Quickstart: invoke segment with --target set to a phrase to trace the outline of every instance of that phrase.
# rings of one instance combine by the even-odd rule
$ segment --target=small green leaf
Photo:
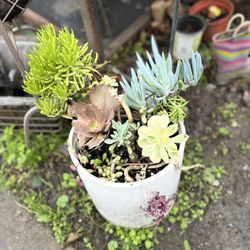
[[[42,222],[47,223],[51,221],[52,220],[52,216],[49,214],[42,214],[44,215],[39,215],[36,217],[38,222]]]
[[[117,241],[113,240],[109,242],[108,245],[108,250],[114,250],[118,248],[118,244]]]
[[[183,242],[184,248],[186,250],[191,250],[191,247],[188,241],[189,240],[184,240],[184,244]]]
[[[32,187],[35,188],[40,188],[42,186],[42,182],[41,177],[37,176],[39,177],[35,176],[36,177],[32,178]]]
[[[66,195],[63,195],[59,196],[56,203],[57,207],[63,208],[66,207],[67,204],[69,200],[69,197]]]
[[[152,249],[153,244],[152,243],[150,240],[146,240],[145,243],[146,250],[147,249]]]

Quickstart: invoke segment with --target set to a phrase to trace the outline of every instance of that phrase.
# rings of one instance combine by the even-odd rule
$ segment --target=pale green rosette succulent
[[[179,157],[179,153],[178,149],[177,144],[185,142],[189,137],[185,134],[180,134],[173,136],[178,130],[178,124],[176,123],[169,125],[169,118],[167,114],[162,115],[155,115],[150,118],[148,122],[147,126],[141,126],[138,130],[139,137],[138,140],[138,144],[142,149],[142,155],[149,158],[154,163],[158,163],[162,161],[169,163],[171,159],[173,161],[177,161]]]

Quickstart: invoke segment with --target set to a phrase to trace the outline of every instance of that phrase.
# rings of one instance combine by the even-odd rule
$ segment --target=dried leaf
[[[99,133],[97,134],[86,143],[85,145],[89,147],[89,149],[91,149],[98,146],[104,141],[105,137],[106,136],[101,133]]]
[[[98,86],[94,88],[93,88],[90,93],[89,95],[90,103],[94,105],[104,112],[106,114],[110,113],[112,110],[115,111],[119,108],[120,104],[119,104],[118,100],[116,100],[114,92],[115,89],[111,87],[107,86]]]

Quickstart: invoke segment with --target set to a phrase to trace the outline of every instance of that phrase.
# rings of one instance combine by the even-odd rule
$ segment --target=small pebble
[[[243,170],[245,171],[249,169],[249,166],[247,164],[243,166]]]
[[[210,83],[206,85],[206,89],[208,92],[212,92],[216,89],[216,85]]]
[[[75,172],[77,169],[74,165],[70,165],[70,169]]]
[[[250,107],[250,91],[244,91],[242,99],[243,99],[244,104],[248,107]]]
[[[17,210],[16,212],[16,216],[19,216],[23,213],[21,211]]]
[[[237,92],[237,87],[236,86],[232,86],[230,89],[231,92]]]
[[[232,120],[231,125],[233,128],[239,127],[239,125],[237,121],[236,120]]]

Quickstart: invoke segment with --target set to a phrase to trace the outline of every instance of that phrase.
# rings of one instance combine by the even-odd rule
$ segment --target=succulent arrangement
[[[203,68],[199,52],[193,53],[191,60],[185,59],[178,61],[175,68],[170,53],[166,58],[164,53],[159,53],[155,39],[151,37],[152,53],[146,52],[145,61],[142,55],[137,54],[136,68],[131,70],[131,80],[122,77],[121,82],[117,82],[115,77],[111,77],[100,73],[101,65],[97,65],[97,56],[93,57],[93,53],[88,48],[88,44],[80,45],[72,32],[65,28],[57,35],[52,25],[46,25],[39,32],[38,46],[29,54],[30,64],[30,70],[26,76],[24,90],[29,93],[37,96],[37,106],[42,114],[49,116],[65,116],[71,119],[78,145],[77,152],[79,160],[90,173],[100,178],[115,182],[129,182],[141,180],[152,176],[171,163],[177,163],[179,155],[179,145],[187,140],[189,136],[179,133],[179,122],[184,120],[187,101],[178,94],[189,87],[197,84],[203,73]]]

